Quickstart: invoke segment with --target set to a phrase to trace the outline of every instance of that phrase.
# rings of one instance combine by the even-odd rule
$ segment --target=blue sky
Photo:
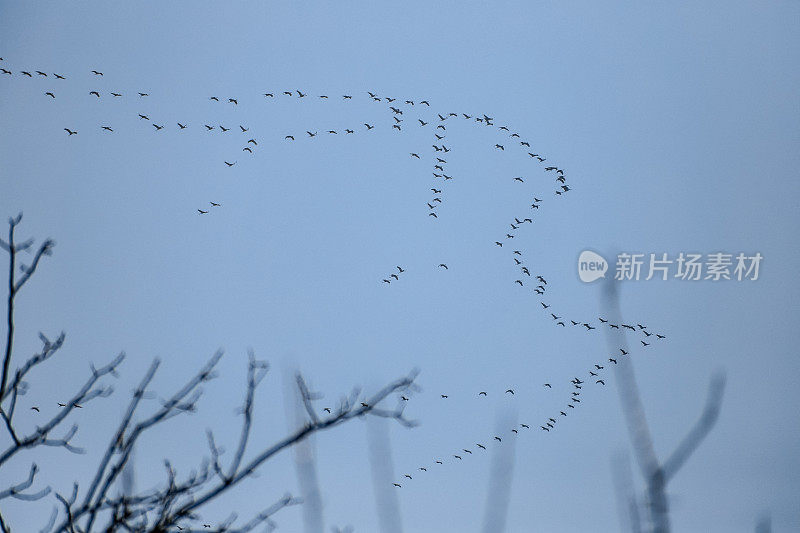
[[[683,531],[750,531],[761,512],[770,511],[776,532],[800,528],[800,477],[796,340],[798,177],[800,54],[798,3],[715,2],[660,4],[410,2],[397,4],[260,2],[220,3],[0,2],[0,65],[14,73],[0,78],[0,215],[25,212],[21,235],[54,238],[59,244],[19,300],[18,355],[38,349],[36,332],[68,332],[63,354],[39,375],[29,399],[48,407],[85,377],[89,362],[102,363],[123,349],[128,355],[114,399],[94,404],[78,435],[89,454],[65,459],[59,450],[25,458],[14,466],[23,473],[35,457],[55,489],[66,490],[106,445],[107,427],[154,356],[164,359],[154,389],[165,394],[218,348],[225,349],[220,378],[207,386],[201,412],[154,433],[137,455],[137,482],[159,482],[164,455],[188,468],[206,453],[204,430],[210,425],[233,445],[249,347],[273,366],[257,397],[257,441],[268,445],[287,432],[282,379],[285,369],[299,368],[331,402],[357,385],[369,392],[417,366],[421,388],[406,408],[420,428],[391,427],[392,466],[397,477],[494,435],[496,418],[509,410],[538,427],[563,401],[570,379],[609,357],[602,333],[556,328],[529,290],[513,283],[520,275],[505,238],[513,218],[534,215],[535,222],[515,231],[514,249],[524,250],[525,264],[548,280],[547,300],[562,314],[597,322],[601,288],[579,282],[575,262],[580,251],[761,253],[764,257],[758,282],[627,282],[621,288],[623,314],[669,336],[633,360],[658,454],[667,456],[698,416],[712,372],[724,368],[729,379],[719,424],[669,486],[674,528]],[[585,402],[553,432],[519,434],[506,531],[619,531],[609,460],[629,445],[613,378],[605,389],[587,391]],[[492,463],[487,453],[419,476],[397,491],[405,531],[478,531]],[[364,423],[356,421],[314,438],[326,525],[377,529]],[[242,517],[298,487],[290,452],[269,463],[235,498]],[[448,112],[493,116],[493,129],[462,118],[445,120],[449,183],[433,177],[433,126]],[[572,192],[556,198],[554,179],[498,127],[504,124],[565,173]],[[370,101],[366,91],[405,100],[402,131],[394,131],[387,103]],[[275,517],[282,530],[301,530],[301,510],[293,507]],[[9,505],[23,531],[44,521]],[[444,189],[437,219],[428,216],[431,187]],[[63,73],[67,80],[21,76],[22,70]],[[406,270],[395,283],[381,283],[399,264]],[[252,155],[241,151],[251,137],[259,142]],[[210,200],[223,205],[200,217]],[[529,207],[534,195],[544,200],[536,212]],[[300,89],[304,99],[279,94]]]

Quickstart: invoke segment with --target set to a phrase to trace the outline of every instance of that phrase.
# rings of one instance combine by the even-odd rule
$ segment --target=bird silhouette
[[[34,406],[29,409],[33,410],[37,412],[40,412],[40,409],[38,407]]]
[[[482,391],[477,395],[482,396],[487,396],[487,392],[483,391]]]
[[[177,125],[178,125],[180,129],[184,129],[188,126],[182,124],[178,122]]]
[[[95,75],[103,76],[103,73],[95,70],[90,71]]]
[[[104,130],[110,131],[108,132],[113,132],[113,129],[107,126],[102,126],[100,127]]]
[[[51,92],[46,92],[45,95],[47,95],[53,98],[55,98],[55,95]]]
[[[605,384],[604,380],[600,379],[595,382],[598,384],[605,385]]]
[[[508,389],[504,392],[507,393],[511,393],[513,395],[515,394],[514,390],[510,389]]]
[[[231,163],[227,161],[224,161],[227,166],[230,167],[234,166],[237,163],[235,162]]]
[[[238,101],[237,100],[233,98],[229,98],[228,101],[229,103],[233,103],[234,105],[238,105]]]
[[[68,136],[70,136],[78,133],[77,131],[73,131],[68,128],[64,128],[65,131],[68,132]]]
[[[100,96],[99,92],[97,91],[90,91],[89,93],[90,95],[94,95],[99,98]]]
[[[207,214],[208,212],[209,211],[205,211],[198,209],[196,210],[200,213],[198,214]]]
[[[448,269],[448,266],[447,265],[442,263],[443,264],[439,264],[438,267],[442,267],[446,269]]]

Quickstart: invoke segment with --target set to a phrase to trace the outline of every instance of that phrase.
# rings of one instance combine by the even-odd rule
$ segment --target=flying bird
[[[78,133],[77,131],[73,131],[67,128],[64,128],[65,131],[69,133],[67,134],[70,136]]]
[[[95,75],[103,76],[103,73],[95,70],[90,71]]]

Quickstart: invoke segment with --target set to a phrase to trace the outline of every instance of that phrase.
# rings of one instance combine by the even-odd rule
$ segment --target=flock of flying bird
[[[532,149],[530,143],[504,125],[496,126],[493,118],[485,114],[449,113],[433,113],[427,100],[398,99],[379,95],[366,90],[359,98],[368,98],[370,102],[385,105],[389,116],[385,124],[367,123],[342,129],[305,130],[304,134],[287,133],[283,135],[283,142],[295,142],[299,137],[311,140],[319,136],[352,135],[358,131],[371,133],[378,127],[389,127],[400,134],[413,127],[431,130],[433,158],[431,171],[433,178],[432,197],[427,203],[427,216],[434,220],[439,218],[437,210],[443,203],[445,185],[456,178],[447,168],[449,153],[454,149],[447,140],[448,128],[455,122],[491,128],[502,137],[493,146],[499,152],[515,149],[524,151],[532,163],[543,166],[544,172],[554,175],[554,193],[558,198],[573,189],[567,184],[565,170],[549,163],[545,167],[546,158]],[[538,426],[540,430],[549,433],[557,428],[558,420],[580,405],[584,386],[605,386],[606,380],[602,374],[608,364],[617,365],[618,359],[629,355],[628,351],[619,347],[620,353],[611,354],[603,364],[595,364],[583,378],[575,377],[570,381],[571,391],[568,401],[559,412],[543,418]],[[647,340],[640,340],[643,347],[651,346],[650,338],[665,339],[664,335],[649,331],[645,325],[615,324],[599,316],[598,323],[582,320],[566,319],[552,309],[550,304],[540,301],[541,307],[555,326],[585,330],[589,334],[602,325],[613,329],[623,328],[644,335]],[[510,254],[519,272],[513,282],[523,288],[528,287],[540,300],[547,292],[547,281],[541,273],[532,273],[524,262],[522,250],[514,249]],[[183,120],[170,127],[179,133],[193,126],[209,133],[216,131],[223,134],[234,131],[249,138],[241,150],[253,156],[260,142],[249,133],[251,129],[241,124],[229,127],[202,122],[194,126]],[[532,224],[543,200],[532,195],[529,216],[514,216],[505,235],[493,243],[502,250],[525,224]],[[5,67],[0,57],[0,75],[34,78],[60,83],[68,78],[60,74],[34,70],[19,70],[15,72]],[[523,423],[503,435],[491,435],[486,442],[474,443],[474,449],[485,451],[490,443],[502,444],[503,440],[515,437],[522,431],[531,430],[532,424]],[[269,100],[283,98],[301,99],[314,97],[299,89],[263,93],[263,98]],[[87,96],[97,99],[108,98],[117,99],[126,97],[124,93],[90,90]],[[138,113],[138,120],[150,122],[156,134],[171,126],[151,120],[148,112]],[[239,98],[211,96],[207,99],[220,105],[239,106]],[[398,267],[380,281],[388,285],[399,280],[405,268]],[[471,446],[451,454],[452,460],[463,461],[464,457],[474,453]],[[211,201],[209,207],[196,210],[201,215],[207,214],[213,209],[222,207],[220,203]],[[52,99],[57,99],[57,88],[48,88],[42,95]],[[522,184],[535,181],[524,176],[514,176],[512,182]],[[144,102],[149,98],[149,93],[136,91],[133,97]],[[107,124],[99,124],[99,130],[109,134],[114,133],[114,128]],[[102,71],[90,70],[88,75],[97,78],[105,76]],[[79,130],[65,126],[67,136],[77,135]],[[411,158],[422,161],[421,152],[410,152]],[[235,167],[237,160],[223,161],[227,168]],[[347,94],[340,96],[343,101],[353,101],[354,95]],[[420,115],[408,120],[407,113],[413,109]],[[488,397],[488,391],[479,391],[477,397]],[[434,459],[434,465],[444,464],[444,458]],[[329,100],[329,95],[319,94],[316,99]],[[515,396],[514,389],[509,388],[503,394]],[[428,472],[428,466],[419,466],[417,471]],[[447,264],[441,262],[437,268],[448,270]],[[551,383],[543,383],[543,388],[552,389]],[[400,401],[409,402],[409,397],[401,396]],[[442,400],[447,400],[450,395],[440,394]],[[412,474],[405,474],[404,479],[413,479]],[[402,483],[394,482],[395,487],[401,487]],[[323,410],[330,414],[330,407]]]

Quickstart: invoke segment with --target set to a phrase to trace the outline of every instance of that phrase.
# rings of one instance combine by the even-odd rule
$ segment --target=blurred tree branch
[[[669,506],[666,491],[667,483],[685,463],[690,456],[712,429],[717,420],[721,405],[726,380],[723,373],[714,374],[711,379],[705,407],[699,419],[665,462],[660,463],[656,455],[640,396],[630,356],[621,358],[615,369],[622,408],[637,461],[647,486],[647,499],[651,525],[653,533],[666,533],[670,531]],[[607,318],[614,323],[622,323],[616,280],[610,279],[605,282],[603,295]],[[624,334],[618,330],[606,329],[606,336],[609,348],[615,352],[620,348],[629,351]]]

